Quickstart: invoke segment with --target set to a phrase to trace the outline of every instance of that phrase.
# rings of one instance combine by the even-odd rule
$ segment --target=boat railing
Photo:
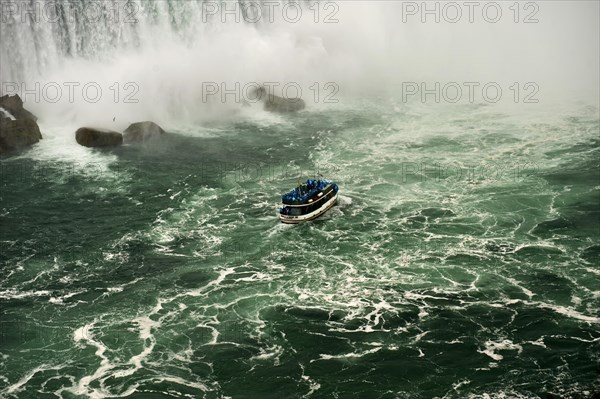
[[[327,197],[327,196],[331,190],[328,189],[332,188],[332,184],[327,184],[329,185],[325,186],[323,190],[319,191],[320,192],[324,194],[318,198],[314,201],[301,204],[288,204],[284,202],[282,204],[286,207],[304,207],[308,206],[313,205],[318,202]]]

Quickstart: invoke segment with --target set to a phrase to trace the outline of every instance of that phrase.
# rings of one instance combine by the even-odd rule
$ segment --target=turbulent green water
[[[598,109],[583,106],[513,113],[486,105],[411,106],[382,101],[281,117],[174,130],[160,144],[103,151],[86,149],[73,143],[71,129],[45,129],[45,140],[26,153],[1,160],[0,396],[8,398],[278,398],[539,398],[550,392],[573,398],[588,397],[599,389],[600,335],[599,207],[600,198]],[[278,196],[304,178],[320,173],[340,184],[341,203],[318,221],[296,226],[281,225],[277,218]],[[66,151],[60,137],[70,138]]]

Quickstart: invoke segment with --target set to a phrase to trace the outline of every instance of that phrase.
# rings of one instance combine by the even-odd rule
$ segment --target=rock
[[[292,99],[288,99],[280,97],[273,95],[269,95],[268,99],[265,102],[265,110],[275,112],[285,113],[296,112],[305,108],[305,101],[299,98]]]
[[[39,127],[35,121],[31,119],[22,119],[12,120],[8,118],[4,118],[0,120],[0,154],[10,151],[20,149],[29,146],[38,142],[42,137]]]
[[[7,111],[17,120],[22,119],[30,119],[37,122],[37,117],[23,107],[23,102],[19,95],[10,96],[6,95],[1,97],[0,98],[0,107]],[[0,117],[4,119],[3,115],[0,115]],[[1,111],[0,114],[4,114]]]
[[[86,147],[111,147],[121,145],[123,142],[123,134],[105,129],[82,127],[77,130],[75,135],[77,143]]]
[[[4,108],[0,107],[0,121],[7,120],[16,120],[16,119],[9,111]]]
[[[0,154],[19,149],[29,146],[38,142],[42,137],[39,127],[36,122],[37,118],[23,107],[22,99],[17,95],[12,96],[6,95],[0,98]]]
[[[131,124],[124,132],[123,137],[125,143],[141,143],[157,138],[166,133],[160,126],[153,122],[149,121],[139,122]]]
[[[264,101],[264,109],[268,111],[282,113],[287,113],[296,112],[304,109],[306,105],[304,101],[300,98],[286,98],[277,96],[273,94],[267,93],[264,87],[261,87],[253,92],[253,98],[257,97],[259,99]]]

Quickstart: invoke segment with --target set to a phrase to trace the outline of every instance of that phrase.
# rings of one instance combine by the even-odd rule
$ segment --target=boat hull
[[[319,217],[336,204],[338,197],[337,191],[334,196],[328,200],[320,207],[312,212],[308,213],[304,215],[294,216],[280,214],[280,219],[282,223],[291,224],[296,224],[307,221],[313,220]]]

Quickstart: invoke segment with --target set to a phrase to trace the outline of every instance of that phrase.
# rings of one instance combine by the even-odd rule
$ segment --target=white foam
[[[4,392],[8,394],[14,394],[14,393],[22,390],[22,389],[33,376],[39,372],[42,372],[48,370],[58,370],[62,367],[56,366],[52,366],[43,365],[36,367],[28,372],[20,380],[13,384],[7,387]]]
[[[415,336],[414,342],[418,342],[426,335],[431,331],[425,331]]]
[[[600,317],[591,316],[585,315],[573,309],[568,307],[550,304],[538,302],[534,303],[541,308],[549,309],[555,312],[568,317],[582,321],[595,324],[600,324]]]
[[[235,282],[250,282],[267,281],[271,281],[274,279],[270,275],[265,273],[257,272],[248,277],[244,277],[235,279]]]
[[[35,297],[46,296],[51,297],[52,292],[47,290],[27,291],[19,291],[15,289],[7,289],[9,290],[0,291],[0,298],[9,299],[19,299],[31,297]]]
[[[274,345],[265,349],[260,347],[260,353],[251,357],[250,360],[261,360],[274,359],[274,365],[277,366],[279,365],[279,360],[280,356],[284,353],[284,348],[279,345]]]
[[[87,290],[83,289],[81,289],[76,291],[62,295],[63,296],[51,297],[49,300],[50,303],[59,304],[64,304],[64,300],[80,294],[85,292]]]
[[[164,382],[162,381],[170,382],[201,390],[201,391],[205,392],[209,391],[209,388],[204,384],[197,382],[193,382],[185,380],[183,378],[168,376],[170,377],[161,377],[153,379],[154,382]]]
[[[108,349],[101,341],[94,339],[92,330],[96,321],[94,321],[81,327],[74,332],[73,338],[75,342],[85,341],[83,342],[86,344],[97,348],[95,355],[100,358],[100,365],[93,374],[87,375],[81,378],[76,385],[67,390],[77,395],[85,395],[92,399],[100,399],[106,397],[107,394],[95,388],[91,388],[90,385],[93,381],[97,380],[103,376],[109,370],[113,367],[105,353]]]
[[[487,355],[497,362],[503,359],[503,356],[495,352],[502,350],[516,350],[520,354],[523,349],[521,345],[515,344],[511,341],[507,339],[499,342],[490,341],[486,341],[484,350],[478,350],[479,353],[483,353]]]
[[[458,391],[462,386],[470,384],[472,382],[468,379],[463,379],[465,380],[462,380],[457,383],[452,384],[452,386],[453,390]]]
[[[536,294],[534,293],[528,289],[522,286],[520,282],[519,283],[516,279],[509,277],[504,277],[505,279],[515,286],[521,289],[529,298],[530,299]]]
[[[352,198],[347,196],[343,195],[340,194],[338,197],[338,204],[343,207],[347,206],[352,205],[353,201]]]
[[[526,342],[532,345],[539,346],[544,348],[548,348],[547,347],[544,342],[544,338],[542,337],[541,336],[538,340],[534,341],[528,341]]]
[[[132,356],[127,362],[135,367],[120,371],[113,374],[115,377],[120,378],[134,374],[138,370],[142,368],[142,361],[152,353],[156,342],[152,333],[152,329],[158,327],[160,323],[152,320],[147,316],[140,316],[132,321],[137,324],[139,329],[139,338],[144,341],[145,344],[147,340],[151,341],[149,345],[144,345],[143,351],[137,355]]]
[[[372,349],[361,352],[354,352],[345,354],[337,355],[320,354],[320,359],[314,359],[310,361],[313,362],[317,360],[325,360],[342,359],[359,358],[379,351],[383,348],[381,347],[377,347]]]

